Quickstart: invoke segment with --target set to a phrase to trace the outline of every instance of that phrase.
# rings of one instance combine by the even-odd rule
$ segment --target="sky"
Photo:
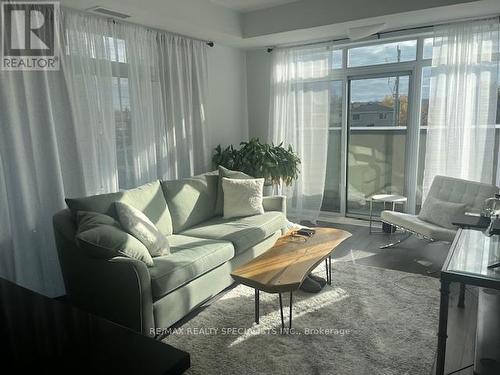
[[[351,80],[351,102],[379,102],[388,96],[393,96],[393,90],[395,90],[396,82],[396,77],[392,76],[393,77],[373,78],[367,79]],[[408,96],[409,76],[400,76],[399,81],[399,96]]]

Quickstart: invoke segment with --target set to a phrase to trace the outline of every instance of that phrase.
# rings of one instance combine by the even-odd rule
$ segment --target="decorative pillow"
[[[134,207],[144,213],[166,237],[172,233],[172,225],[170,215],[164,195],[159,181],[155,181],[132,189],[118,192],[71,199],[67,198],[66,202],[72,213],[76,216],[78,211],[96,212],[108,215],[118,220],[115,208],[114,202],[119,201],[124,202]]]
[[[465,213],[467,203],[456,203],[443,201],[431,196],[429,196],[425,201],[418,216],[422,220],[450,229],[456,229],[452,222],[456,217]]]
[[[226,178],[239,179],[253,179],[253,177],[246,174],[242,172],[228,169],[222,166],[218,166],[219,173],[218,188],[215,209],[215,215],[222,215],[224,206],[224,195],[222,185],[222,180],[225,176]]]
[[[231,179],[223,177],[222,181],[222,185],[224,193],[224,213],[223,217],[226,219],[236,217],[255,215],[264,213],[263,204],[263,190],[264,180],[263,178],[255,179]]]
[[[132,236],[121,229],[118,222],[112,218],[106,215],[92,212],[86,212],[81,211],[77,212],[78,226],[76,241],[79,247],[91,257],[102,259],[109,259],[119,255],[122,255],[140,260],[148,266],[153,266],[153,261],[147,249],[142,243]]]
[[[123,202],[115,202],[116,212],[121,225],[124,230],[139,240],[143,244],[146,246],[151,256],[156,257],[154,256],[168,255],[170,252],[169,244],[167,239],[149,219],[147,216],[137,209]]]
[[[99,226],[106,225],[113,226],[117,228],[121,228],[120,224],[116,220],[110,216],[103,214],[95,212],[82,211],[78,211],[76,215],[77,221],[77,234]]]

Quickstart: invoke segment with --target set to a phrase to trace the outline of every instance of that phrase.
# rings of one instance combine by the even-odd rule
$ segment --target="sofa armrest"
[[[265,212],[272,211],[278,211],[283,213],[285,220],[282,228],[281,229],[282,234],[285,234],[288,230],[287,226],[288,220],[287,222],[286,203],[286,196],[263,196],[263,207]]]
[[[153,312],[153,304],[150,273],[146,264],[139,260],[120,256],[108,260],[110,274],[106,275],[113,280],[113,285],[107,296],[109,298],[107,306],[113,311],[119,306],[120,311],[120,316],[126,321],[126,325],[146,335],[154,335],[154,330],[155,326]]]
[[[76,225],[70,211],[66,209],[55,214],[53,219],[54,227],[54,233],[62,272],[69,301],[78,307],[142,333],[150,335],[154,326],[150,273],[146,265],[142,262],[136,259],[119,256],[107,260],[103,259],[91,258],[78,248],[74,240],[76,232]]]
[[[282,212],[285,216],[286,218],[286,197],[284,196],[264,196],[263,199],[263,205],[264,211],[278,211]]]
[[[147,335],[154,335],[154,327],[153,306],[150,275],[146,265],[138,260],[119,256],[107,260],[88,258],[85,265],[81,264],[82,270],[72,277],[70,300],[87,311]]]

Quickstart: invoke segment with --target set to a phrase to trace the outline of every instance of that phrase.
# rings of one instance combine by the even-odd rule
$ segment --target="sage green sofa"
[[[62,210],[54,215],[53,222],[58,253],[68,298],[70,302],[86,310],[148,335],[153,335],[175,323],[195,308],[233,283],[230,273],[234,268],[248,261],[269,249],[284,231],[286,226],[285,198],[280,196],[264,197],[265,214],[226,220],[215,214],[219,182],[219,174],[215,171],[187,179],[171,181],[156,181],[131,190],[76,199],[67,199],[69,209]],[[78,211],[102,212],[115,218],[114,201],[125,201],[143,212],[168,238],[172,254],[153,258],[154,266],[150,267],[136,259],[120,256],[104,259],[94,258],[78,247],[75,239],[76,229],[75,216]]]

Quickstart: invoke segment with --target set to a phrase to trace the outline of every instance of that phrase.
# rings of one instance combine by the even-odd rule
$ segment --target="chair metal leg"
[[[407,233],[406,236],[394,242],[392,242],[388,244],[380,246],[378,247],[381,249],[391,248],[396,246],[405,241],[412,236],[412,233]],[[392,233],[391,236],[392,238]]]

